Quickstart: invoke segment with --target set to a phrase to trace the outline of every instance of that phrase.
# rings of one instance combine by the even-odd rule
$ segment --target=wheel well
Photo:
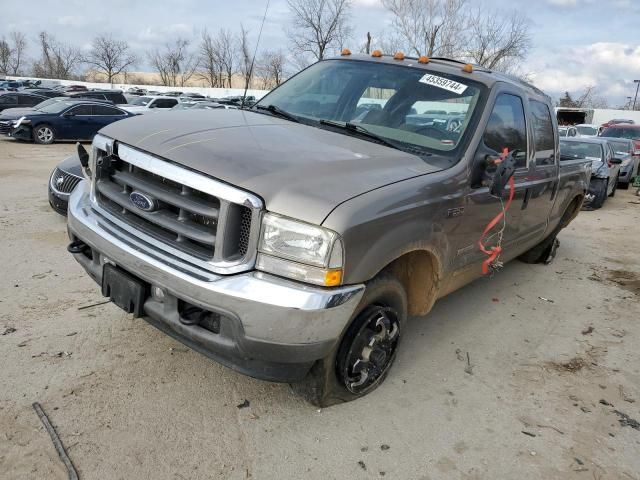
[[[436,300],[440,281],[440,263],[438,259],[432,252],[425,250],[416,250],[404,254],[384,268],[383,272],[392,275],[400,281],[404,288],[407,295],[409,315],[426,315],[431,309]]]
[[[570,224],[576,217],[580,211],[582,204],[584,200],[584,195],[578,195],[572,200],[563,216],[562,220],[561,228],[564,228]]]

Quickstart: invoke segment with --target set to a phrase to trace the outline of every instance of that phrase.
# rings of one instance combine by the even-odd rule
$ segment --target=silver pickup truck
[[[96,136],[85,168],[87,179],[70,197],[68,217],[69,250],[113,302],[197,351],[237,371],[264,380],[288,382],[314,404],[323,406],[364,396],[383,381],[395,357],[410,316],[427,315],[435,301],[515,257],[541,263],[556,249],[558,232],[578,214],[589,183],[591,161],[577,159],[559,164],[557,127],[550,99],[536,88],[505,75],[446,59],[345,55],[313,64],[274,90],[250,109],[185,111],[138,117],[109,125]]]

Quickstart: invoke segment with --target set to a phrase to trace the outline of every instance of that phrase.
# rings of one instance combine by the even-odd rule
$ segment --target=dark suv
[[[90,90],[92,91],[80,92],[73,93],[66,95],[72,98],[94,99],[97,100],[107,100],[112,102],[115,104],[128,104],[126,98],[120,90]]]

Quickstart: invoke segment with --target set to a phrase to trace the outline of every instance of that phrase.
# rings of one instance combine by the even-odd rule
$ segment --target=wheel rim
[[[354,394],[362,394],[376,386],[389,368],[395,356],[400,335],[400,326],[397,314],[393,308],[373,305],[367,308],[360,315],[357,323],[362,325],[339,361],[339,375],[346,389]]]
[[[38,130],[37,134],[39,139],[40,140],[44,142],[49,142],[51,141],[53,137],[53,133],[50,128],[46,127],[43,127]]]

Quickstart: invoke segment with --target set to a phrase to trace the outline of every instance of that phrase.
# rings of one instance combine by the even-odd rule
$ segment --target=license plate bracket
[[[108,298],[119,307],[128,313],[132,313],[136,317],[140,317],[144,315],[144,302],[148,296],[149,286],[143,281],[123,270],[111,264],[105,264],[103,267],[102,284],[102,295]]]

